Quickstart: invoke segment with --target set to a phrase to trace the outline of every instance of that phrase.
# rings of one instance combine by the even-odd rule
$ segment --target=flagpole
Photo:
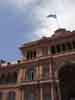
[[[56,20],[57,26],[59,29],[60,27],[60,26],[59,22],[57,18],[56,11],[55,14],[50,14],[46,17],[51,18],[52,18]]]
[[[60,24],[59,23],[58,18],[56,18],[57,27],[60,28]]]

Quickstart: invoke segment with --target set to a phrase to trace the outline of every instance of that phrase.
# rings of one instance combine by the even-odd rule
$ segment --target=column
[[[40,100],[43,100],[43,89],[44,88],[40,87]]]
[[[53,84],[54,86],[52,76],[52,66],[50,62],[49,67],[49,74],[51,82],[51,100],[55,100],[54,97],[54,89]]]
[[[51,58],[51,62],[49,66],[49,70],[51,83],[51,100],[57,100],[56,95],[57,95],[55,90],[55,86],[56,82],[55,75],[53,68],[54,67],[53,63],[52,59],[53,61],[53,58]]]
[[[49,79],[53,80],[52,79],[52,73],[51,66],[51,62],[49,65]]]
[[[53,83],[51,83],[51,100],[55,100],[54,88]]]
[[[51,53],[50,47],[48,47],[48,55],[52,54]]]
[[[60,46],[60,52],[63,52],[61,43]]]
[[[21,89],[19,88],[17,88],[15,92],[16,94],[16,100],[21,100]]]
[[[7,100],[7,94],[6,96],[7,92],[1,92],[4,94],[2,96],[2,100]]]
[[[42,48],[38,48],[37,51],[37,57],[43,56],[42,55]]]
[[[23,77],[24,71],[24,69],[23,68],[19,70],[18,77],[18,82],[22,81],[24,76]]]
[[[73,49],[73,44],[71,40],[72,51]]]
[[[61,100],[61,93],[60,89],[59,82],[57,84],[58,94],[59,98],[58,96],[59,100]]]
[[[66,43],[67,52],[69,50],[72,50],[72,45],[70,41]]]
[[[36,80],[38,80],[40,75],[39,68],[39,66],[36,66]]]
[[[26,80],[26,73],[27,69],[25,68],[24,67],[23,74],[23,80]]]
[[[25,100],[24,91],[22,88],[21,93],[21,100]]]
[[[67,48],[65,43],[64,43],[60,46],[62,46],[62,52],[65,52]]]
[[[41,64],[39,67],[40,79],[40,80],[44,77],[42,76],[43,74],[43,68]]]

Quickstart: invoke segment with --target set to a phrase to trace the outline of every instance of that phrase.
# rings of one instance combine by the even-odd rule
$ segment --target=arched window
[[[58,74],[59,82],[60,89],[61,95],[62,100],[69,100],[74,99],[75,100],[75,76],[74,78],[75,74],[75,63],[69,62],[65,62],[67,63],[63,64],[59,70]]]
[[[8,92],[7,99],[8,100],[16,100],[16,93],[12,91],[10,92]]]

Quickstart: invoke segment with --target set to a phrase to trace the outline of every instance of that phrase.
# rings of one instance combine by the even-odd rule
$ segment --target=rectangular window
[[[34,78],[35,74],[35,69],[34,68],[30,68],[29,70],[28,68],[27,75],[27,79],[30,80],[34,80],[35,76]],[[33,67],[32,65],[31,67]]]
[[[47,63],[43,65],[43,79],[48,79],[49,77],[49,64]]]
[[[54,54],[56,53],[55,48],[53,45],[51,48],[51,53]]]
[[[75,41],[72,42],[73,46],[73,49],[75,49]]]
[[[35,96],[33,91],[29,89],[28,89],[24,91],[24,100],[35,100]]]
[[[2,100],[2,93],[0,91],[0,100]]]
[[[51,100],[51,99],[50,95],[45,95],[44,98],[44,100]]]
[[[66,51],[66,47],[65,44],[62,44],[62,51]]]
[[[7,100],[16,100],[16,97],[15,99],[16,95],[15,92],[8,92],[8,95]]]
[[[72,48],[71,43],[69,41],[67,44],[68,50],[71,50]]]
[[[60,45],[56,45],[57,52],[61,52],[60,47]]]

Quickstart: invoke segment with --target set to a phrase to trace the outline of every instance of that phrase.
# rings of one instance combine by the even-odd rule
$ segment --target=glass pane
[[[65,44],[62,44],[62,51],[65,51],[66,49],[66,48]]]
[[[34,71],[32,70],[31,69],[28,73],[28,80],[33,80],[34,78]]]
[[[9,92],[8,95],[8,99],[6,100],[15,100],[15,96],[16,96],[15,92]]]
[[[53,45],[51,48],[51,53],[54,54],[56,53],[55,48]]]
[[[75,41],[72,42],[73,46],[73,49],[75,49]]]
[[[2,93],[0,91],[0,100],[2,100]]]
[[[45,64],[43,67],[43,75],[44,79],[48,79],[49,75],[49,64]]]
[[[51,98],[48,94],[48,96],[46,96],[45,95],[44,100],[51,100]]]
[[[34,95],[32,93],[28,95],[28,100],[34,100]]]
[[[61,52],[60,49],[60,45],[58,45],[56,46],[57,52]]]

